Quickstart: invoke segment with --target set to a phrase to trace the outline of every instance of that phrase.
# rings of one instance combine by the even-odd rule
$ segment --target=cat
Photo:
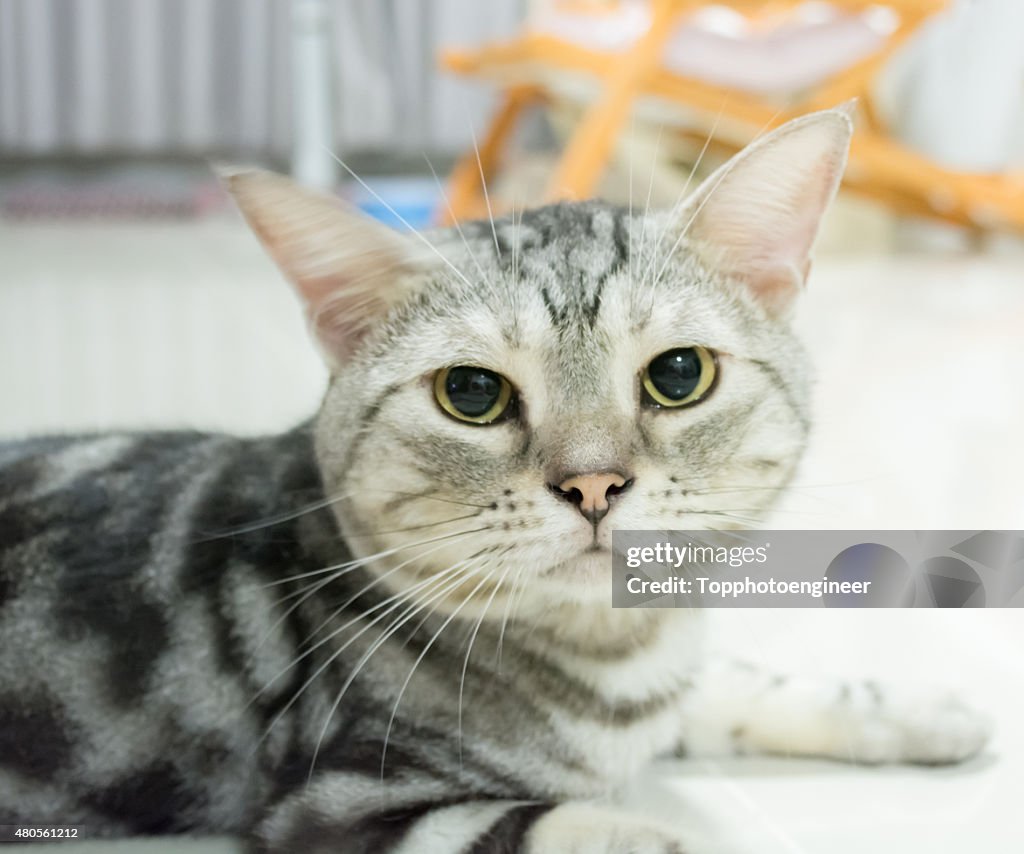
[[[643,818],[609,804],[654,756],[768,752],[866,762],[956,763],[980,751],[989,734],[986,718],[952,698],[869,682],[825,684],[701,656],[699,612],[610,607],[610,538],[612,529],[737,528],[765,516],[794,473],[810,427],[807,358],[789,326],[790,313],[808,275],[813,240],[843,172],[852,122],[841,108],[801,117],[762,137],[722,167],[673,210],[649,214],[599,202],[563,203],[414,237],[394,232],[270,172],[242,169],[223,176],[245,218],[297,290],[332,376],[317,417],[281,435],[253,439],[185,432],[39,438],[0,446],[0,824],[77,824],[100,836],[211,831],[241,835],[258,852],[688,852],[707,851],[688,828]]]

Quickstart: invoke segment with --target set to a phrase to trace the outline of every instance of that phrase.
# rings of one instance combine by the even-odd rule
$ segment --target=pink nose
[[[591,474],[573,475],[552,488],[555,494],[576,505],[583,516],[596,525],[610,510],[609,499],[622,493],[632,485],[632,481],[621,474],[614,472],[604,472]]]

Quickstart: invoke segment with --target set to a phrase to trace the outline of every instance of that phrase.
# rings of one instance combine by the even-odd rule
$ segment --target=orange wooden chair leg
[[[691,4],[672,0],[657,0],[654,5],[650,27],[641,39],[623,55],[620,65],[606,81],[606,87],[601,97],[589,110],[571,138],[546,191],[546,200],[579,199],[591,196],[607,165],[617,138],[629,114],[633,100],[642,89],[644,80],[659,66],[667,42],[681,13]]]
[[[492,180],[497,171],[507,142],[522,112],[540,98],[540,93],[535,87],[522,86],[511,88],[504,93],[504,100],[479,145],[479,160],[477,150],[471,150],[462,156],[454,168],[449,180],[447,194],[448,206],[440,212],[438,218],[441,224],[448,225],[455,221],[487,215],[483,184]]]

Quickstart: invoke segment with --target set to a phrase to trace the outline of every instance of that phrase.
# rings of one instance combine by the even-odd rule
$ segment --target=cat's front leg
[[[898,762],[941,764],[961,761],[977,753],[987,741],[992,727],[987,718],[948,694],[871,681],[847,682],[775,675],[739,662],[701,671],[683,707],[683,734],[679,752],[692,755],[718,755],[764,753],[792,756],[816,756],[870,764]]]
[[[345,774],[325,774],[278,802],[258,830],[254,848],[262,854],[452,854],[463,851],[475,854],[699,854],[678,829],[606,806],[581,802],[552,803],[479,798],[463,795],[445,795],[441,785],[399,783],[387,785],[387,790]]]
[[[521,850],[526,854],[698,854],[709,849],[683,828],[678,827],[603,805],[584,802],[567,802],[553,808],[540,817],[526,836]],[[509,852],[521,849],[486,848],[480,850]]]

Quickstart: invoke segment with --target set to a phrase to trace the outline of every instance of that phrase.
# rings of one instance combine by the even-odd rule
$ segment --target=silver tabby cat
[[[243,213],[301,296],[333,376],[318,416],[287,434],[256,440],[192,433],[50,438],[0,445],[0,823],[78,824],[105,835],[181,832],[237,832],[261,852],[688,852],[705,851],[682,826],[658,824],[606,805],[656,755],[768,752],[870,762],[954,762],[976,753],[988,735],[983,718],[953,700],[875,684],[820,684],[701,656],[698,615],[680,610],[611,610],[609,548],[612,529],[731,528],[761,518],[792,476],[808,432],[808,367],[786,319],[808,273],[811,246],[844,167],[851,126],[847,113],[834,109],[788,123],[736,156],[675,210],[652,215],[596,202],[557,205],[416,238],[393,233],[271,173],[241,170],[225,178]]]

